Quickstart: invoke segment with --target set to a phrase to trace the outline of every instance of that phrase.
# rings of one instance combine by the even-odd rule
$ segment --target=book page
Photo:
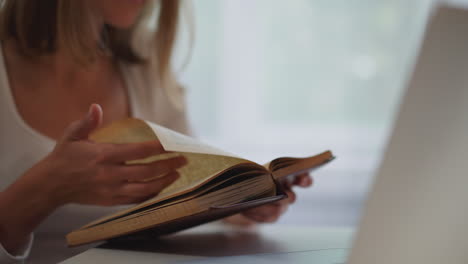
[[[195,139],[150,122],[131,118],[116,122],[108,126],[97,130],[90,138],[96,142],[111,143],[131,143],[155,140],[159,140],[166,151],[172,151],[176,153],[171,153],[153,156],[141,160],[128,161],[127,164],[143,164],[165,159],[181,155],[185,156],[189,163],[178,171],[181,176],[176,182],[164,190],[161,194],[173,193],[175,191],[191,187],[197,184],[219,172],[240,163],[250,162],[218,149],[199,142]],[[155,176],[146,180],[152,180],[156,177],[164,175],[153,175]]]
[[[219,149],[208,145],[188,136],[182,134],[164,127],[158,125],[148,121],[145,121],[153,130],[156,135],[166,151],[187,152],[208,154],[217,155],[222,155],[226,156],[237,157],[237,156],[233,154]]]
[[[179,192],[186,189],[189,189],[205,181],[220,172],[226,169],[241,163],[249,163],[249,161],[233,157],[212,155],[211,154],[187,153],[175,152],[177,153],[172,153],[149,157],[147,159],[129,162],[130,164],[143,163],[147,163],[165,159],[176,156],[183,155],[188,161],[187,165],[177,170],[181,177],[171,185],[165,189],[157,196],[158,200],[164,196]],[[160,177],[156,174],[155,178]],[[155,179],[151,178],[150,180]]]
[[[143,159],[125,162],[128,164],[143,164],[165,159],[181,155],[185,156],[189,163],[178,171],[181,177],[153,198],[125,211],[116,213],[113,216],[171,197],[187,192],[209,180],[225,170],[236,165],[244,163],[254,163],[247,160],[236,157],[231,154],[199,142],[194,139],[150,122],[132,118],[115,122],[108,126],[99,129],[90,136],[90,139],[96,142],[107,143],[118,143],[116,144],[142,142],[156,140],[160,140],[165,150],[175,152],[153,156]],[[144,181],[146,182],[165,175],[155,175]],[[99,218],[96,222],[104,220]]]

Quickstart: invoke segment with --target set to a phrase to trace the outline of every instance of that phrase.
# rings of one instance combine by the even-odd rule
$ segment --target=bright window
[[[357,211],[365,195],[372,176],[381,158],[404,85],[411,70],[430,9],[431,0],[287,0],[193,0],[196,32],[193,54],[190,64],[180,75],[188,89],[191,120],[197,136],[210,143],[262,163],[278,156],[298,156],[314,154],[326,149],[332,149],[338,157],[331,165],[315,174],[316,186],[311,189],[300,191],[298,205],[282,221],[289,223],[347,225],[355,223]]]

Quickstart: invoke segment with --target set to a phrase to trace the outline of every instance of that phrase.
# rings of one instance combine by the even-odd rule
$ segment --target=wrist
[[[24,174],[18,182],[22,186],[23,192],[28,191],[28,197],[34,198],[39,210],[46,212],[51,212],[64,205],[65,203],[63,197],[60,196],[60,187],[56,179],[61,178],[55,176],[57,170],[50,166],[49,156],[38,163]]]
[[[53,188],[47,178],[47,172],[40,163],[38,163],[10,186],[2,192],[0,192],[0,239],[3,244],[5,240],[10,241],[12,240],[16,242],[24,240],[38,225],[60,205],[53,195]]]

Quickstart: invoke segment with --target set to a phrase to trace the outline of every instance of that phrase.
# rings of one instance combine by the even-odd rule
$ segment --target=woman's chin
[[[140,3],[139,1],[134,2],[129,0],[112,0],[114,1],[107,0],[103,0],[99,1],[93,0],[96,5],[96,9],[101,11],[97,14],[102,17],[106,24],[110,25],[116,28],[123,29],[127,29],[133,26],[137,21],[139,16],[142,11],[144,1]]]
[[[132,17],[124,19],[121,18],[117,20],[108,21],[110,20],[108,20],[106,24],[118,29],[128,29],[132,27],[136,21],[136,16],[134,17]]]

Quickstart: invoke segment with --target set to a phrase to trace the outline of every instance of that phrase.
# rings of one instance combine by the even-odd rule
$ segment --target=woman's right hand
[[[31,232],[51,213],[59,207],[68,203],[73,203],[95,205],[114,205],[127,204],[139,202],[157,194],[177,179],[178,175],[176,169],[184,165],[187,161],[182,157],[172,158],[142,165],[125,165],[125,161],[140,159],[165,152],[158,141],[127,144],[105,144],[93,142],[88,139],[89,134],[101,124],[102,116],[102,109],[97,105],[92,105],[87,116],[81,120],[72,123],[67,129],[64,135],[57,143],[55,148],[49,155],[27,171],[22,176],[6,189],[0,192],[0,243],[9,253],[14,253],[25,244]],[[150,178],[155,180],[143,181]],[[158,175],[162,176],[154,179]]]
[[[96,143],[88,140],[88,135],[100,125],[102,118],[102,109],[97,105],[92,105],[86,117],[71,124],[52,152],[39,164],[41,173],[37,177],[43,177],[44,183],[47,183],[46,192],[57,206],[69,203],[110,206],[115,205],[136,203],[156,195],[162,190],[176,180],[179,176],[176,170],[187,163],[184,157],[176,157],[147,164],[131,165],[125,165],[126,161],[141,159],[153,155],[166,153],[159,141],[153,141],[141,143],[119,144]],[[162,176],[150,181],[143,181],[158,176]]]

